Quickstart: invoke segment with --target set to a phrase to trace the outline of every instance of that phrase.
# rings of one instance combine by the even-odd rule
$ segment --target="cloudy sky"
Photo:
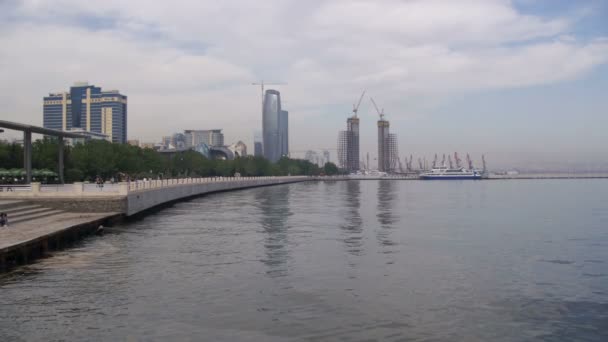
[[[52,91],[67,90],[74,81],[85,81],[109,89],[118,89],[129,97],[129,137],[151,142],[182,129],[224,128],[227,142],[242,140],[251,146],[253,131],[261,128],[260,89],[250,84],[260,80],[289,83],[275,88],[281,91],[285,108],[290,111],[291,150],[335,148],[338,131],[342,129],[355,101],[364,88],[383,107],[391,124],[391,131],[399,135],[400,154],[420,156],[457,151],[477,157],[484,152],[491,163],[499,167],[531,165],[595,167],[608,164],[608,0],[426,0],[324,1],[320,0],[212,1],[152,1],[0,0],[0,99],[2,119],[42,125],[42,97]],[[369,151],[373,160],[376,149],[376,114],[367,97],[360,108],[363,155]]]

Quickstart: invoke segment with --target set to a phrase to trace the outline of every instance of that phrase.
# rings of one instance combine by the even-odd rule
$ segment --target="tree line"
[[[92,140],[73,146],[64,146],[64,173],[66,182],[83,181],[93,181],[97,178],[123,180],[128,177],[129,179],[190,177],[233,176],[237,174],[244,176],[326,175],[335,175],[340,172],[335,164],[328,162],[322,168],[306,160],[283,158],[274,164],[262,157],[247,156],[238,157],[233,160],[212,160],[193,150],[171,153],[160,153],[152,149],[123,144],[118,144],[100,140]],[[58,142],[53,139],[42,139],[33,142],[32,169],[45,169],[58,172]],[[0,169],[23,169],[23,147],[15,143],[0,143]]]

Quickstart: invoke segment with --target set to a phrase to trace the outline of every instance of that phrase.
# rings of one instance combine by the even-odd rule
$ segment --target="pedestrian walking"
[[[0,213],[0,227],[8,227],[8,223],[7,214],[5,213]]]

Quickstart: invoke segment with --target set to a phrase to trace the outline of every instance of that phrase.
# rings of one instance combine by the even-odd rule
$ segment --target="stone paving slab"
[[[9,249],[62,231],[74,226],[88,223],[120,214],[115,212],[105,213],[72,213],[64,212],[47,217],[11,224],[8,228],[4,227],[0,227],[0,252],[4,252]]]

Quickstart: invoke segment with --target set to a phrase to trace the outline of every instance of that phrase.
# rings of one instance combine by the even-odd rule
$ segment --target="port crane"
[[[469,170],[473,170],[473,163],[468,153],[467,153],[466,157]]]
[[[461,159],[459,157],[457,152],[454,152],[454,160],[457,168],[461,168]]]

